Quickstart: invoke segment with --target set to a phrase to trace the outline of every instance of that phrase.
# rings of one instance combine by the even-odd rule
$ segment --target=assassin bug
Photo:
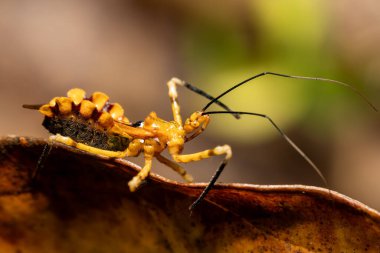
[[[218,146],[214,148],[191,154],[182,154],[184,144],[201,134],[208,126],[211,114],[231,114],[238,119],[242,115],[249,115],[266,118],[281,135],[313,168],[327,186],[327,182],[318,168],[306,154],[287,136],[269,116],[259,113],[234,111],[218,100],[228,93],[251,80],[267,75],[289,78],[313,80],[328,82],[344,86],[349,88],[361,97],[377,112],[377,109],[368,99],[352,86],[345,83],[330,79],[300,76],[294,76],[270,72],[263,72],[239,83],[215,97],[186,82],[173,78],[167,83],[169,90],[169,95],[174,121],[166,121],[158,117],[155,112],[151,112],[144,120],[133,123],[124,115],[124,111],[120,104],[108,102],[109,97],[101,92],[95,92],[87,98],[84,90],[76,88],[69,90],[66,97],[55,97],[49,103],[40,105],[23,105],[24,108],[39,110],[45,117],[42,125],[55,135],[51,136],[50,140],[59,142],[91,153],[103,155],[108,157],[119,158],[138,156],[140,152],[144,154],[145,163],[141,171],[127,183],[131,192],[136,191],[149,174],[152,166],[153,157],[181,175],[185,181],[192,182],[193,178],[177,163],[185,163],[202,160],[214,156],[224,156],[223,160],[211,179],[207,186],[189,208],[191,212],[205,197],[212,188],[232,155],[231,147],[227,145]],[[177,86],[183,86],[211,100],[202,110],[194,112],[183,123],[177,98]],[[226,111],[205,111],[214,103],[222,107]],[[159,153],[168,148],[169,153],[174,161],[168,159]],[[48,152],[45,148],[39,165]]]

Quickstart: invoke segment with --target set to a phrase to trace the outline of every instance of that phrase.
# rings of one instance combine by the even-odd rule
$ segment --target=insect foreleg
[[[178,85],[183,86],[192,91],[210,100],[214,100],[215,98],[204,91],[189,83],[178,79],[176,78],[171,79]],[[223,103],[218,100],[217,99],[214,103],[218,105],[227,111],[232,111],[230,108]],[[240,115],[238,114],[232,114],[236,119],[240,119]]]
[[[177,162],[186,163],[202,160],[213,156],[226,155],[219,167],[210,180],[206,188],[202,191],[201,195],[197,198],[189,208],[190,212],[204,199],[207,194],[212,188],[222,172],[224,168],[232,156],[232,151],[230,145],[225,145],[221,146],[218,146],[212,149],[205,150],[197,153],[183,155],[177,154],[172,155],[173,159]]]
[[[304,158],[315,171],[323,181],[327,188],[328,184],[326,178],[325,178],[320,170],[312,160],[292,141],[276,123],[267,115],[258,113],[250,112],[235,112],[233,113],[237,113],[241,115],[248,115],[260,117],[267,119],[272,125],[288,143],[298,154]],[[220,111],[213,111],[211,112],[207,112],[203,113],[206,115],[213,114],[223,114],[230,113],[232,112]]]
[[[196,93],[212,101],[227,111],[232,112],[232,110],[227,106],[207,93],[200,89],[188,83],[177,78],[172,78],[167,84],[169,88],[169,96],[171,101],[174,120],[181,125],[182,121],[180,114],[180,109],[177,98],[178,96],[176,85],[183,86]],[[236,119],[240,119],[240,115],[239,114],[235,114],[231,113]]]
[[[169,93],[168,94],[170,98],[172,110],[174,121],[178,123],[180,125],[182,125],[182,119],[180,113],[180,106],[179,106],[177,98],[178,96],[176,84],[179,84],[177,83],[181,81],[176,78],[172,78],[167,84],[169,89]]]

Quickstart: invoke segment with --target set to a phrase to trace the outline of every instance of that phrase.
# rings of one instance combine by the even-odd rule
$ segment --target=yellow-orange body
[[[24,105],[25,108],[38,109],[45,117],[43,124],[48,130],[54,134],[50,139],[96,154],[119,158],[144,154],[145,164],[141,170],[128,184],[131,191],[135,191],[142,181],[148,176],[152,166],[153,157],[170,167],[181,175],[186,181],[191,182],[193,178],[176,162],[185,163],[201,160],[216,155],[224,155],[224,159],[206,187],[196,201],[191,205],[190,210],[199,204],[213,186],[232,155],[231,148],[227,145],[219,146],[196,153],[183,155],[182,153],[185,142],[190,141],[205,130],[209,122],[209,114],[231,113],[237,118],[241,115],[251,115],[267,119],[282,136],[313,168],[327,185],[326,180],[319,169],[312,161],[277,125],[269,116],[261,113],[233,111],[218,100],[225,95],[244,84],[257,78],[268,75],[299,79],[314,80],[328,82],[347,87],[361,97],[376,111],[379,111],[365,96],[349,84],[330,79],[316,77],[294,76],[271,72],[263,72],[247,79],[235,85],[214,98],[198,88],[173,77],[168,83],[169,93],[173,115],[173,121],[166,121],[157,117],[156,112],[151,112],[144,121],[133,124],[125,117],[123,108],[117,103],[109,104],[107,95],[100,92],[93,93],[91,97],[86,98],[83,90],[75,88],[67,92],[67,97],[55,97],[46,105]],[[195,111],[183,124],[177,99],[177,85],[183,86],[211,100],[201,111]],[[224,111],[205,112],[213,104],[217,104],[226,110]],[[169,160],[160,154],[166,147],[174,161]]]
[[[55,134],[49,139],[76,147],[85,151],[109,157],[121,158],[131,156],[138,156],[140,152],[144,154],[145,164],[142,169],[128,184],[131,191],[135,191],[144,179],[148,176],[152,166],[153,157],[170,167],[180,174],[186,181],[191,182],[192,178],[177,162],[185,163],[200,160],[216,155],[225,155],[225,164],[232,154],[231,149],[228,145],[220,146],[193,154],[181,155],[185,143],[203,132],[209,122],[209,116],[198,112],[193,113],[183,124],[177,99],[177,85],[182,85],[182,81],[174,78],[168,82],[168,85],[174,120],[166,121],[158,117],[155,112],[151,112],[143,121],[133,125],[124,114],[123,108],[117,103],[109,103],[107,94],[95,92],[87,99],[83,90],[77,88],[69,90],[66,97],[55,97],[50,102],[39,107],[39,111],[45,116],[44,126],[51,132]],[[167,148],[174,161],[170,160],[159,154]]]

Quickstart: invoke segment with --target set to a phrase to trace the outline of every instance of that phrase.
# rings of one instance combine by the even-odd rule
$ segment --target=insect
[[[182,167],[177,163],[187,163],[202,160],[214,156],[223,156],[223,160],[215,172],[207,186],[189,208],[191,212],[205,197],[212,188],[228,162],[232,156],[232,151],[230,145],[223,145],[195,153],[189,154],[182,154],[185,143],[190,141],[202,133],[208,126],[211,114],[232,114],[236,119],[243,115],[250,115],[265,118],[272,124],[281,135],[314,169],[326,184],[326,180],[318,168],[306,154],[287,136],[269,116],[259,113],[234,111],[220,101],[219,99],[244,84],[254,79],[267,75],[291,78],[322,81],[341,85],[349,88],[360,96],[376,111],[376,107],[364,96],[353,87],[345,83],[329,79],[288,75],[270,72],[263,72],[239,83],[215,97],[208,94],[202,90],[186,82],[173,78],[167,83],[173,116],[173,121],[167,121],[158,117],[155,112],[151,112],[144,120],[133,123],[124,115],[124,111],[119,103],[109,103],[109,98],[105,93],[95,92],[87,98],[84,90],[76,88],[69,90],[66,97],[54,97],[48,104],[30,105],[23,105],[24,108],[39,110],[44,116],[43,126],[53,135],[50,140],[62,143],[92,153],[115,158],[133,157],[143,153],[146,162],[140,172],[129,181],[128,185],[131,192],[136,191],[151,171],[153,158],[166,165],[181,175],[186,182],[193,182],[192,176]],[[202,110],[194,112],[183,122],[177,97],[177,86],[183,86],[211,100]],[[214,103],[222,107],[225,111],[206,111]],[[171,160],[161,155],[161,152],[167,148],[173,160]]]

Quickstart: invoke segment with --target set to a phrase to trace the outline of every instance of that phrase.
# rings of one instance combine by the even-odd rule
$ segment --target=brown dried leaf
[[[217,185],[209,194],[206,201],[201,204],[190,218],[188,207],[203,188],[205,184],[184,184],[173,182],[152,173],[147,183],[136,193],[129,193],[127,183],[139,169],[136,165],[121,159],[114,160],[89,154],[56,143],[35,185],[31,187],[30,178],[45,142],[41,140],[21,137],[7,137],[0,140],[0,252],[218,252],[380,252],[380,214],[358,202],[337,193],[314,187],[298,186],[261,186],[234,184]]]

